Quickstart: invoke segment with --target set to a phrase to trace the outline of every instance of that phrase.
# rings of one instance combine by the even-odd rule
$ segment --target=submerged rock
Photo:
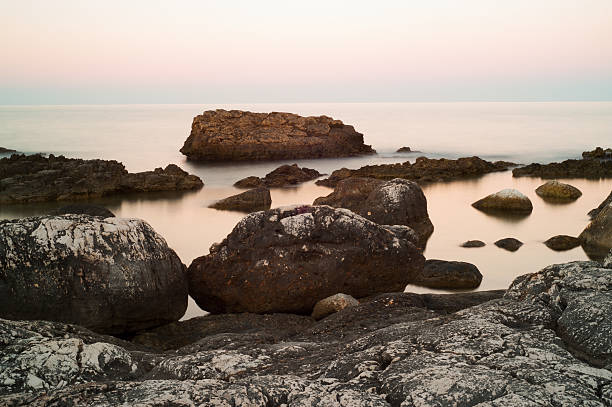
[[[313,205],[327,205],[345,208],[379,224],[394,225],[406,225],[413,229],[419,236],[419,246],[423,248],[433,232],[434,227],[428,215],[426,198],[418,184],[404,179],[396,179],[386,182],[370,178],[363,178],[353,177],[339,182],[332,193],[325,197],[319,197],[314,201]]]
[[[571,185],[552,180],[538,187],[535,191],[537,195],[545,199],[551,200],[568,201],[572,201],[578,199],[582,195],[581,191]]]
[[[49,212],[49,215],[58,216],[56,215],[75,214],[81,214],[93,216],[99,216],[105,218],[111,217],[115,217],[114,213],[102,206],[90,204],[78,203],[63,206],[55,209]]]
[[[472,206],[477,209],[487,212],[496,213],[496,212],[505,213],[528,214],[532,212],[533,206],[529,198],[516,189],[505,189],[490,195],[473,203]]]
[[[512,252],[514,252],[518,250],[523,244],[522,242],[517,239],[513,238],[504,238],[499,240],[494,243],[496,246]]]
[[[311,315],[315,320],[319,320],[344,309],[350,307],[359,305],[359,301],[353,297],[345,294],[340,293],[323,299],[317,302],[314,307]]]
[[[116,161],[71,159],[62,156],[22,155],[14,155],[9,158],[0,159],[0,203],[5,204],[31,202],[76,200],[94,198],[116,194],[139,192],[170,191],[182,191],[202,188],[203,183],[199,177],[189,174],[172,163],[164,169],[158,168],[152,171],[129,174],[122,164]]]
[[[223,210],[231,210],[249,212],[265,210],[270,208],[272,201],[269,188],[261,187],[252,189],[236,195],[220,200],[208,207]]]
[[[336,209],[326,206],[303,206],[252,213],[241,220],[224,241],[211,247],[210,254],[195,259],[188,268],[190,294],[202,309],[214,313],[241,312],[267,313],[274,312],[288,312],[309,314],[316,302],[331,295],[342,292],[358,298],[381,292],[402,291],[424,264],[424,258],[415,245],[417,238],[415,233],[405,225],[382,226],[344,209]]]
[[[418,157],[413,165],[409,161],[399,164],[392,164],[370,165],[354,170],[344,168],[332,172],[329,178],[317,181],[316,184],[333,188],[339,181],[351,177],[365,177],[386,180],[397,178],[407,179],[420,183],[447,181],[478,176],[493,172],[504,171],[517,164],[501,161],[491,162],[475,157],[467,157],[454,160],[448,159],[431,159],[424,157]]]
[[[545,245],[551,249],[557,251],[564,251],[572,249],[581,245],[581,240],[575,237],[570,236],[566,235],[558,235],[553,237],[552,237],[544,242]]]
[[[483,241],[477,240],[469,240],[461,244],[461,247],[470,248],[476,248],[483,247],[486,245]]]
[[[160,325],[178,320],[185,312],[187,304],[187,284],[184,266],[174,251],[168,247],[164,239],[142,220],[110,217],[105,219],[86,215],[62,215],[0,221],[0,317],[11,319],[38,319],[59,321],[78,324],[98,332],[114,334],[122,334]]]
[[[575,262],[547,267],[540,272],[517,278],[504,297],[500,299],[501,292],[484,292],[443,295],[400,293],[378,295],[317,322],[308,317],[290,323],[298,329],[281,337],[267,334],[282,326],[276,317],[252,326],[248,332],[233,334],[238,331],[202,331],[199,340],[187,346],[165,353],[150,353],[118,340],[109,341],[69,326],[39,329],[36,322],[0,322],[0,405],[152,405],[347,406],[408,406],[435,407],[450,405],[491,406],[607,406],[612,394],[610,303],[612,273],[595,262]],[[218,315],[212,319],[238,319],[236,315]],[[182,323],[176,323],[176,337],[181,335]]]
[[[316,170],[305,167],[301,168],[296,164],[291,165],[283,165],[277,168],[262,178],[250,176],[236,182],[233,186],[240,188],[250,188],[262,186],[271,187],[269,188],[294,185],[318,178],[321,174]]]
[[[214,111],[206,111],[201,115],[196,116],[193,121],[191,132],[180,151],[190,159],[206,161],[234,161],[337,157],[344,157],[375,153],[371,147],[363,143],[363,135],[350,126],[326,116],[311,117],[303,117],[295,114],[275,112],[269,113],[256,113],[235,110],[229,111],[219,109]]]
[[[597,257],[606,255],[610,248],[612,248],[612,203],[602,209],[598,213],[581,233],[578,238],[582,241],[583,248],[587,253]]]
[[[482,280],[482,275],[476,266],[470,263],[457,261],[451,261],[428,259],[425,263],[423,270],[415,279],[412,284],[438,289],[473,289],[478,287]]]
[[[588,214],[591,219],[595,218],[604,208],[610,205],[612,205],[612,191],[611,191],[607,198],[596,208],[590,211],[589,212]]]

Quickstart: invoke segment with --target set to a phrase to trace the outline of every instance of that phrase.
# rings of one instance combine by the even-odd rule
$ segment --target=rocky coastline
[[[570,178],[586,178],[591,179],[612,178],[612,156],[609,149],[604,149],[599,147],[592,151],[582,153],[582,159],[571,159],[558,163],[541,164],[535,163],[513,169],[513,177],[539,177],[545,179]]]

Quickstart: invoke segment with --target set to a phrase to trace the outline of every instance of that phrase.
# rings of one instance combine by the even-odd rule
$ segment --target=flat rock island
[[[327,116],[303,117],[296,114],[278,112],[262,113],[234,110],[229,111],[219,109],[204,112],[194,118],[191,132],[180,151],[190,159],[201,161],[234,161],[337,157],[355,156],[376,153],[370,146],[364,144],[363,134],[359,133],[351,126]]]

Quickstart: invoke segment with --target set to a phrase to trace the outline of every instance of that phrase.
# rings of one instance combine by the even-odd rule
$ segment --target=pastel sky
[[[575,100],[612,100],[612,0],[526,0],[316,1],[103,0],[0,0],[0,104],[145,103],[311,102]]]

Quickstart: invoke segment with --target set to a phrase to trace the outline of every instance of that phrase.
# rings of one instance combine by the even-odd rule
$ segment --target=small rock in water
[[[77,214],[81,214],[93,216],[99,216],[105,218],[111,217],[115,217],[114,213],[102,206],[90,204],[78,203],[63,206],[55,209],[49,212],[49,215],[54,215]]]
[[[487,212],[504,212],[513,213],[528,214],[532,212],[533,206],[529,198],[516,189],[505,189],[490,195],[473,203],[472,206],[477,209]]]
[[[580,190],[575,187],[571,185],[552,180],[547,182],[539,187],[535,190],[536,194],[544,199],[552,200],[567,201],[572,201],[578,199],[582,194]]]
[[[581,242],[578,238],[566,235],[558,235],[553,237],[552,237],[544,242],[545,245],[551,249],[557,251],[564,251],[572,249],[576,247],[580,246]]]
[[[282,187],[294,185],[315,179],[322,175],[317,170],[304,167],[300,168],[296,163],[291,165],[282,165],[266,175],[265,177],[261,178],[254,176],[249,176],[234,183],[234,186],[238,188],[252,188],[261,186],[272,187]]]
[[[319,320],[348,307],[359,305],[359,301],[357,301],[354,297],[345,294],[339,293],[321,300],[316,303],[313,309],[312,316],[315,320]]]
[[[522,242],[514,238],[505,238],[499,240],[494,243],[496,246],[512,252],[514,252],[518,250],[523,244]]]
[[[483,241],[477,240],[469,240],[461,244],[461,247],[468,248],[476,248],[483,247],[486,245]]]
[[[249,190],[244,192],[221,200],[209,206],[211,208],[223,210],[233,210],[237,211],[250,212],[269,209],[272,202],[269,189],[264,187],[261,187]]]
[[[406,146],[399,148],[396,152],[400,153],[405,152],[412,152],[411,148]]]
[[[482,280],[482,275],[476,266],[470,263],[457,261],[448,261],[431,259],[426,261],[422,272],[418,274],[412,284],[423,286],[430,288],[445,289],[472,289],[478,287]]]

